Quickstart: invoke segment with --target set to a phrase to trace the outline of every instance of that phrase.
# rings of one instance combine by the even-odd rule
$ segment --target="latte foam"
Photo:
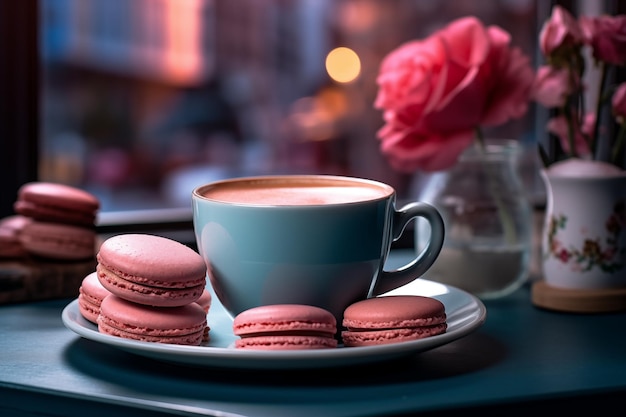
[[[375,200],[386,197],[394,191],[390,187],[383,184],[379,185],[374,183],[345,180],[301,180],[293,179],[267,179],[243,181],[228,181],[212,185],[205,188],[201,192],[204,197],[213,200],[229,203],[260,205],[297,206],[302,205],[317,205],[342,204],[363,201]]]

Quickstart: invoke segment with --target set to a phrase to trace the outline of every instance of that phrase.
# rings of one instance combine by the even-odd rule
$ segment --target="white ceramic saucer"
[[[335,349],[288,351],[268,351],[238,350],[232,347],[235,337],[232,332],[232,320],[215,296],[208,317],[211,340],[206,346],[186,346],[135,341],[99,333],[96,326],[82,317],[79,311],[77,299],[73,301],[62,311],[62,319],[65,326],[84,338],[146,357],[167,362],[206,367],[221,367],[251,369],[297,369],[344,366],[377,362],[414,354],[444,345],[467,335],[481,326],[486,318],[486,308],[478,298],[457,288],[422,279],[418,279],[385,295],[397,295],[401,294],[431,296],[442,301],[446,308],[448,327],[446,333],[419,340],[384,345],[353,348],[340,347]]]

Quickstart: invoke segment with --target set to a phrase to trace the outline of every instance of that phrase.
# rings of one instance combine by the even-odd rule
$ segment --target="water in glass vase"
[[[500,297],[509,294],[521,286],[525,281],[526,277],[524,271],[529,259],[529,252],[527,248],[521,245],[513,246],[496,246],[460,245],[458,246],[448,245],[442,249],[436,262],[425,275],[426,279],[440,282],[457,287],[474,294],[484,299]]]

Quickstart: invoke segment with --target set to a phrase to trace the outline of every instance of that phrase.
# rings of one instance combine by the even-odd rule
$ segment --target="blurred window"
[[[510,32],[514,43],[534,58],[537,37],[537,2],[532,0],[468,1],[368,0],[41,0],[42,82],[40,179],[71,184],[90,190],[101,198],[103,211],[189,207],[191,190],[201,183],[233,176],[286,173],[321,173],[359,176],[385,181],[397,188],[400,198],[409,198],[412,176],[392,171],[379,152],[376,131],[382,124],[382,114],[373,108],[378,67],[385,54],[408,39],[426,36],[451,20],[464,15],[476,15],[486,24],[498,24]],[[528,116],[490,133],[533,142],[534,114],[529,111]],[[346,53],[334,59],[353,59],[349,72],[333,74],[330,52],[339,47]]]

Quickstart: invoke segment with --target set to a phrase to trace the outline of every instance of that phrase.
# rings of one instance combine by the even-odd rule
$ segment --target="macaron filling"
[[[240,336],[256,336],[261,334],[270,335],[278,334],[303,335],[303,334],[324,336],[333,335],[336,331],[336,327],[329,323],[293,320],[293,321],[266,322],[258,323],[237,323],[235,333]]]
[[[118,281],[122,283],[126,282],[136,284],[143,285],[150,288],[171,289],[189,289],[201,286],[203,291],[206,284],[206,280],[205,275],[199,278],[182,281],[173,281],[157,280],[136,275],[132,275],[116,269],[103,265],[101,262],[96,266],[100,277],[104,276],[109,277],[112,282]]]
[[[237,340],[235,344],[235,348],[244,349],[275,350],[293,350],[316,349],[336,348],[338,344],[337,340],[326,336],[316,337],[309,335],[293,335],[289,336],[283,335],[260,335],[254,337],[250,336]]]
[[[123,278],[99,264],[96,267],[99,279],[103,286],[113,293],[123,298],[128,298],[137,303],[154,306],[179,306],[184,305],[199,299],[206,286],[205,280],[199,280],[198,284],[189,287],[163,282],[164,286],[158,286],[142,284],[129,280]],[[184,283],[187,285],[195,283],[195,282]]]

